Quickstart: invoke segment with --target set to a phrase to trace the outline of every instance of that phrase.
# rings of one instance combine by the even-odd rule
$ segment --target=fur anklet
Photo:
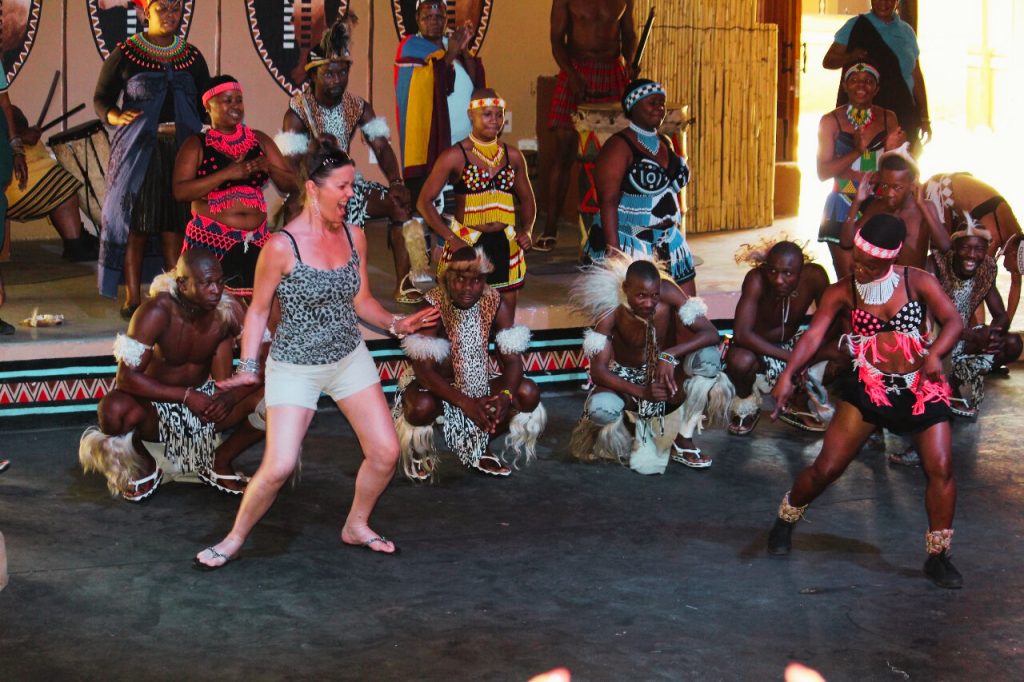
[[[799,507],[792,506],[789,502],[789,498],[790,492],[787,492],[779,506],[778,513],[778,517],[782,520],[788,523],[795,523],[802,518],[808,505],[804,505]]]

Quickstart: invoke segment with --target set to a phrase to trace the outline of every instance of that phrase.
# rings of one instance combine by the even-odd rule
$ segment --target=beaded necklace
[[[490,142],[486,142],[476,138],[472,133],[468,136],[472,144],[472,152],[486,164],[490,168],[496,168],[502,161],[504,157],[504,149],[498,144],[497,139]]]
[[[868,127],[874,119],[874,112],[872,106],[862,110],[851,105],[847,105],[846,114],[848,120],[855,129]]]
[[[137,33],[129,38],[136,48],[143,52],[150,57],[161,62],[167,62],[174,61],[184,52],[186,43],[180,36],[175,35],[170,45],[166,47],[155,44],[146,39],[142,33]]]
[[[635,134],[639,143],[653,156],[657,156],[660,149],[660,139],[656,130],[652,131],[646,130],[638,126],[634,123],[630,122],[629,127]]]
[[[244,124],[240,124],[231,133],[225,133],[212,128],[206,132],[206,145],[227,156],[234,158],[240,158],[257,145],[258,141],[253,130]]]
[[[890,267],[888,273],[880,279],[863,284],[854,280],[857,291],[864,303],[871,305],[881,305],[886,303],[892,296],[900,280],[900,276],[896,272],[894,268]]]

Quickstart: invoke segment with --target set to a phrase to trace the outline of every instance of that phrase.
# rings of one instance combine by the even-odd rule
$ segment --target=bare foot
[[[397,549],[394,542],[386,539],[368,527],[357,528],[352,526],[347,525],[342,528],[340,536],[341,542],[347,545],[364,547],[372,551],[388,554],[394,553]]]

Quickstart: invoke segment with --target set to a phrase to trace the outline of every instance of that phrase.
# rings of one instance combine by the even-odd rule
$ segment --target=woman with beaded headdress
[[[396,278],[395,297],[399,302],[413,304],[421,302],[422,297],[410,280],[409,254],[405,247],[403,228],[411,217],[411,197],[403,183],[401,166],[391,146],[389,127],[384,117],[376,115],[371,103],[348,90],[349,74],[351,66],[351,28],[358,18],[350,11],[337,19],[325,32],[319,44],[309,50],[305,66],[307,81],[290,100],[282,125],[282,131],[274,138],[282,152],[296,165],[307,149],[310,140],[329,135],[335,138],[340,149],[349,154],[357,129],[374,154],[389,183],[387,187],[357,175],[353,195],[346,210],[348,221],[361,227],[371,218],[386,217],[390,219],[388,239],[395,261]],[[417,270],[425,270],[426,247],[423,241],[422,228],[417,221],[404,229],[418,233]],[[291,194],[286,204],[286,219],[294,217],[301,209],[297,194]]]
[[[202,248],[211,251],[222,261],[227,293],[247,299],[252,297],[256,264],[260,251],[270,236],[267,223],[267,206],[263,188],[270,179],[282,191],[295,191],[297,187],[292,170],[270,137],[243,124],[245,109],[241,84],[231,75],[221,75],[212,79],[201,97],[212,126],[205,132],[191,136],[183,145],[176,158],[174,173],[174,189],[177,200],[192,202],[192,217],[185,230],[185,249]]]
[[[807,331],[798,342],[772,393],[777,402],[773,419],[786,409],[798,380],[838,316],[849,314],[851,332],[844,337],[853,358],[854,371],[845,377],[837,406],[817,459],[797,476],[790,491],[784,496],[768,541],[768,552],[775,555],[789,554],[793,529],[808,505],[840,476],[878,426],[910,436],[921,459],[927,481],[926,508],[928,519],[926,576],[942,588],[959,588],[963,578],[949,560],[956,495],[951,462],[950,387],[943,372],[943,359],[957,343],[963,327],[959,314],[935,277],[920,269],[894,266],[906,236],[902,220],[884,213],[871,217],[854,236],[853,273],[827,288]],[[942,328],[933,341],[928,333],[929,314]]]
[[[906,140],[893,112],[872,104],[878,89],[880,76],[877,69],[869,63],[856,63],[844,71],[842,86],[849,96],[849,103],[835,109],[822,117],[818,129],[817,173],[820,181],[833,180],[833,188],[827,199],[819,229],[818,242],[827,242],[837,278],[849,276],[850,266],[849,255],[840,246],[840,237],[843,223],[847,220],[859,186],[866,176],[877,171],[881,153],[901,146]]]
[[[94,105],[98,116],[112,128],[106,195],[102,210],[102,227],[99,266],[99,293],[113,299],[123,278],[126,292],[121,314],[128,320],[141,301],[141,285],[146,244],[150,235],[159,235],[164,270],[173,267],[182,248],[184,226],[188,219],[188,205],[175,200],[172,190],[173,166],[178,147],[201,129],[202,93],[208,89],[209,71],[201,52],[178,35],[184,8],[181,0],[133,0],[145,17],[148,27],[119,44],[105,61],[95,88]]]
[[[636,79],[627,86],[621,102],[630,126],[610,137],[602,148],[595,165],[595,184],[598,197],[599,210],[584,248],[586,255],[596,261],[602,260],[609,250],[620,250],[630,254],[653,256],[665,263],[671,277],[690,297],[696,294],[694,261],[683,232],[680,193],[689,180],[689,169],[684,159],[677,154],[667,139],[657,132],[665,117],[666,92],[662,84],[646,79]]]
[[[438,265],[438,277],[442,277],[455,252],[467,246],[480,247],[495,267],[485,281],[501,294],[502,303],[514,314],[519,290],[524,284],[526,271],[525,252],[532,247],[532,232],[536,215],[536,202],[523,155],[516,147],[498,140],[504,125],[506,102],[491,88],[474,90],[468,109],[472,130],[469,136],[442,152],[434,164],[419,196],[417,209],[431,229],[445,240],[445,247]],[[446,183],[451,183],[455,204],[453,217],[446,223],[430,198],[438,195]]]

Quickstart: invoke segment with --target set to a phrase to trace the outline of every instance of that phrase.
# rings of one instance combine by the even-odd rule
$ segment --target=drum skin
[[[107,132],[101,121],[97,119],[76,126],[62,133],[51,136],[47,142],[57,159],[65,169],[83,183],[78,193],[81,210],[93,224],[93,233],[98,234],[101,223],[101,211],[106,192],[106,182],[105,178],[110,156],[110,148]]]

